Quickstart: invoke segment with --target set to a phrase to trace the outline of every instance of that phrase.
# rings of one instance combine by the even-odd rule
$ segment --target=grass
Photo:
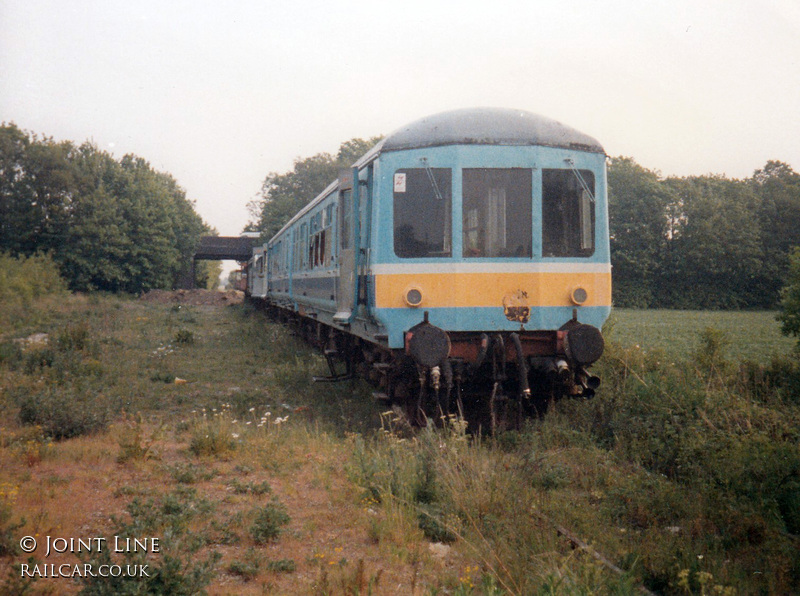
[[[371,388],[360,383],[312,384],[309,377],[326,372],[324,359],[249,307],[186,306],[103,296],[31,297],[0,339],[0,593],[91,593],[382,594],[626,594],[642,585],[661,593],[788,593],[800,591],[800,516],[800,376],[795,358],[767,356],[792,353],[766,313],[649,313],[617,311],[606,354],[596,368],[604,382],[594,401],[563,401],[519,431],[492,438],[473,437],[459,420],[414,433],[370,401]],[[117,564],[149,564],[155,578],[141,583],[20,578],[18,564],[103,562],[106,554]],[[20,552],[21,536],[107,537],[160,538],[163,553],[95,553],[83,560],[71,553]],[[585,549],[574,549],[559,529],[564,526],[624,572],[611,572]],[[46,345],[23,345],[13,340],[48,333]],[[754,361],[741,365],[736,349]],[[700,333],[705,325],[722,330]]]
[[[0,593],[21,591],[22,581],[14,567],[28,559],[17,547],[21,536],[112,536],[120,532],[158,535],[168,547],[168,560],[148,559],[171,593],[226,590],[238,593],[312,593],[322,574],[317,553],[337,563],[324,568],[325,580],[337,590],[340,581],[368,582],[385,565],[363,529],[367,519],[344,472],[347,456],[344,433],[367,433],[379,423],[379,412],[369,398],[370,388],[359,383],[311,384],[311,375],[324,373],[326,363],[284,329],[244,306],[223,308],[151,303],[111,297],[63,296],[56,301],[44,298],[29,305],[25,314],[0,337],[9,355],[0,362],[0,543]],[[38,578],[25,588],[29,593],[68,592],[114,593],[127,587]],[[395,564],[385,575],[397,585],[407,585],[414,574],[434,580],[437,569],[417,570]],[[47,358],[34,357],[13,340],[37,333],[48,334],[48,343],[30,350],[49,350]],[[69,552],[45,558],[42,549],[32,553],[38,563],[78,563]],[[57,417],[75,409],[84,416]]]
[[[738,360],[747,359],[767,361],[774,355],[784,356],[791,353],[796,340],[780,334],[780,325],[775,317],[777,313],[769,311],[698,311],[623,309],[614,309],[607,325],[610,339],[626,346],[638,346],[645,351],[659,351],[669,358],[681,358],[695,351],[699,344],[699,332],[709,327],[723,332],[730,342],[728,350],[731,357]]]

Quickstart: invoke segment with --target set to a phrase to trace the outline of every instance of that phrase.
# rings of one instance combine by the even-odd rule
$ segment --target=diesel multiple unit
[[[600,329],[611,309],[611,270],[609,256],[605,151],[595,139],[553,120],[517,109],[465,109],[423,118],[388,135],[299,212],[268,243],[256,249],[248,266],[248,294],[282,318],[294,320],[301,333],[324,348],[334,379],[360,371],[380,385],[382,396],[403,407],[413,420],[421,421],[469,405],[489,411],[493,426],[518,417],[545,400],[564,395],[590,397],[600,381],[586,370],[604,351]],[[342,363],[346,371],[337,373],[337,363]]]

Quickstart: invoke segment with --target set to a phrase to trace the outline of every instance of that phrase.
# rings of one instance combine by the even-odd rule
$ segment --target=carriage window
[[[269,264],[270,270],[273,275],[278,275],[282,273],[284,267],[283,264],[282,241],[278,241],[274,246],[272,250],[272,257],[268,260]]]
[[[309,263],[307,251],[308,243],[308,223],[304,223],[295,231],[294,244],[294,258],[293,269],[296,271],[307,268]]]
[[[352,225],[353,213],[352,191],[348,189],[340,193],[339,211],[340,221],[340,245],[342,250],[351,248]]]
[[[327,244],[328,228],[330,224],[328,217],[328,210],[320,210],[311,218],[311,235],[309,243],[309,264],[310,268],[314,268],[327,265],[326,259],[328,255]]]
[[[532,257],[532,169],[496,169],[463,169],[463,257]]]
[[[394,175],[394,249],[397,256],[407,258],[451,257],[451,169],[445,168],[399,169]]]
[[[580,257],[591,256],[594,252],[595,206],[592,195],[595,191],[595,181],[593,173],[587,169],[579,171],[590,192],[584,189],[576,173],[571,170],[555,169],[544,169],[542,173],[543,177],[542,200],[542,251],[544,257]]]
[[[293,271],[299,270],[301,261],[300,234],[299,229],[295,229],[293,232],[293,260],[292,267]]]

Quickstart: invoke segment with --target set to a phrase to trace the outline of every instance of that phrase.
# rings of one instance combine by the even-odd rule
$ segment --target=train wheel
[[[391,389],[389,395],[392,404],[401,410],[411,426],[426,426],[427,418],[422,408],[425,404],[420,404],[419,380],[416,367],[412,359],[404,355],[397,363],[391,375],[390,384]]]
[[[537,374],[533,373],[529,375],[529,384],[531,391],[531,398],[526,402],[524,410],[526,415],[530,417],[540,418],[544,416],[551,404],[555,402],[562,394],[562,388],[559,382],[543,374]]]

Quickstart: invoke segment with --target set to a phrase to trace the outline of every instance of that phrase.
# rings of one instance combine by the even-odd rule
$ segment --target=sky
[[[611,157],[624,155],[665,176],[720,174],[743,179],[775,158],[800,171],[800,3],[795,0],[647,0],[407,1],[212,0],[0,0],[0,120],[57,140],[88,141],[119,158],[131,152],[177,180],[206,222],[225,235],[238,235],[249,219],[247,204],[258,195],[265,176],[291,170],[294,160],[323,152],[335,153],[343,141],[389,133],[418,118],[457,108],[490,106],[521,109],[553,118],[596,138]]]

